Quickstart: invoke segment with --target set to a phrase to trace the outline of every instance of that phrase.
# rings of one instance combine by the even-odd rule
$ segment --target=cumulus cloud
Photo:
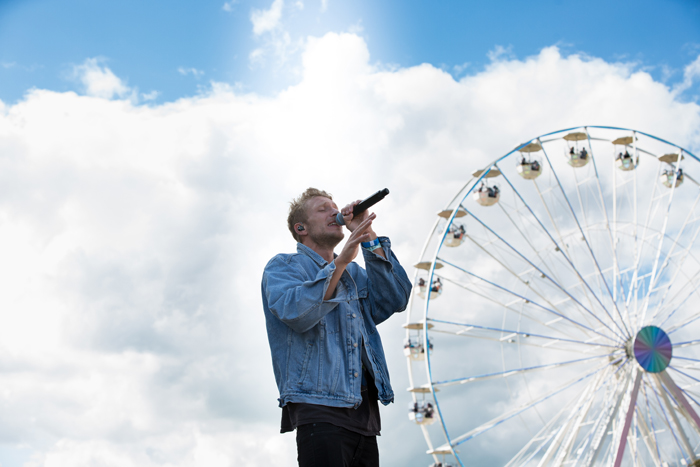
[[[554,46],[524,60],[501,57],[485,70],[459,79],[429,64],[386,71],[372,66],[366,42],[355,34],[330,34],[307,41],[303,54],[301,81],[272,97],[241,93],[225,85],[214,86],[208,93],[159,105],[140,106],[128,98],[130,89],[106,67],[92,58],[77,69],[88,96],[34,89],[20,103],[0,108],[0,274],[4,289],[0,301],[0,333],[0,440],[4,445],[31,447],[34,465],[273,465],[295,466],[294,436],[279,436],[279,411],[261,307],[259,282],[264,264],[276,253],[295,249],[285,225],[287,202],[310,185],[329,190],[341,204],[389,186],[392,194],[377,207],[377,230],[392,237],[398,256],[409,269],[438,212],[473,172],[525,140],[548,131],[581,124],[613,124],[651,132],[694,150],[700,149],[700,109],[696,103],[680,102],[670,89],[632,66],[561,54]],[[396,317],[381,326],[398,402],[384,410],[385,430],[379,444],[386,465],[407,465],[425,457],[420,431],[408,422],[402,318]],[[278,0],[258,18],[260,32],[276,27]]]
[[[685,67],[683,71],[683,81],[679,83],[674,87],[674,92],[681,93],[691,88],[694,84],[700,80],[700,54],[696,59]]]
[[[266,32],[269,32],[281,26],[282,11],[284,4],[284,0],[274,0],[269,9],[265,10],[253,10],[251,14],[251,21],[253,25],[253,31],[255,35],[260,35]]]
[[[102,65],[102,61],[97,58],[91,58],[86,60],[83,64],[74,66],[73,71],[73,76],[83,85],[85,93],[90,96],[108,99],[115,97],[126,97],[132,90],[107,67]]]

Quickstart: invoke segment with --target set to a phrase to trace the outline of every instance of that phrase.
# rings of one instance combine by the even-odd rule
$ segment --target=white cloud
[[[265,10],[253,10],[251,14],[251,21],[253,24],[253,31],[255,35],[260,35],[264,33],[272,31],[281,25],[282,11],[284,4],[284,0],[274,0],[269,9]]]
[[[182,67],[178,67],[178,73],[179,73],[184,76],[191,75],[198,79],[204,75],[206,73],[202,70],[199,70],[195,68],[191,67],[190,68]]]
[[[232,1],[225,2],[222,7],[223,10],[228,12],[232,12],[234,8],[234,5],[238,3],[238,0],[230,0]]]
[[[160,105],[140,106],[129,100],[111,101],[131,92],[109,69],[95,61],[85,62],[79,74],[90,97],[36,89],[0,113],[0,275],[4,292],[0,297],[0,322],[0,442],[28,445],[35,452],[34,465],[276,465],[295,466],[294,435],[279,435],[279,415],[259,293],[259,279],[266,261],[276,253],[295,249],[285,223],[287,201],[310,185],[328,189],[341,204],[389,186],[392,194],[377,207],[376,229],[392,237],[398,256],[407,267],[415,260],[437,212],[463,184],[468,174],[527,139],[551,130],[582,124],[613,124],[648,131],[695,150],[700,149],[700,110],[697,104],[679,102],[669,88],[630,66],[560,54],[555,46],[525,60],[499,58],[484,71],[455,81],[449,74],[428,64],[385,71],[372,66],[366,43],[354,34],[331,34],[308,40],[303,53],[301,82],[272,97],[247,94],[219,84],[203,95]],[[402,316],[381,325],[398,403],[383,410],[385,433],[379,440],[386,465],[429,464],[419,430],[408,423]]]
[[[141,98],[145,101],[151,101],[157,99],[157,98],[160,94],[160,92],[155,90],[152,91],[147,93],[143,93],[141,94]]]
[[[700,54],[696,59],[685,67],[683,73],[683,81],[677,84],[674,88],[674,92],[680,93],[692,87],[700,78]]]
[[[321,12],[325,12],[327,10],[328,6],[328,0],[321,0]]]
[[[132,90],[107,67],[101,65],[102,60],[95,58],[90,58],[80,65],[74,66],[73,71],[73,76],[81,82],[84,87],[85,93],[90,96],[110,99],[114,97],[126,97]]]

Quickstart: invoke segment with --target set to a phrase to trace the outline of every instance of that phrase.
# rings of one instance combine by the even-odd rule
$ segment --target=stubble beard
[[[310,232],[311,240],[320,246],[333,249],[341,242],[344,237],[343,231],[336,234],[328,232],[322,232],[317,234]]]

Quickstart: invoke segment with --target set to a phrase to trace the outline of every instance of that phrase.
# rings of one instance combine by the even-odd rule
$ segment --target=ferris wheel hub
[[[634,357],[642,368],[649,373],[659,373],[667,368],[672,357],[672,345],[669,337],[663,330],[655,326],[645,326],[638,332],[634,341],[633,348]]]

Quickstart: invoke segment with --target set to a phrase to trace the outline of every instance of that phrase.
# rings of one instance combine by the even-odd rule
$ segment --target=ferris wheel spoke
[[[575,466],[581,465],[587,467],[592,465],[600,453],[600,451],[604,444],[603,441],[607,435],[613,422],[616,417],[622,402],[628,383],[628,359],[623,362],[617,369],[611,372],[611,376],[616,375],[623,370],[622,383],[610,387],[613,391],[612,397],[606,397],[604,406],[600,411],[599,415],[588,435],[583,442],[583,446],[588,447],[581,452],[585,457],[580,456],[576,461]],[[601,387],[607,387],[607,380],[606,384]]]
[[[657,197],[657,184],[654,184],[647,211],[640,241],[638,234],[636,223],[635,224],[635,232],[634,236],[635,246],[634,254],[635,254],[634,268],[626,301],[628,308],[633,297],[636,303],[638,297],[639,279],[640,281],[639,272],[642,255],[646,244],[647,232],[651,223],[652,213],[657,211],[653,208],[659,204],[660,199],[667,195],[661,195]],[[639,327],[639,313],[636,311],[636,327]],[[659,162],[659,168],[657,173],[661,166],[661,162]],[[636,210],[635,217],[636,219]]]
[[[671,261],[675,248],[679,245],[680,239],[693,215],[696,215],[695,210],[700,200],[700,193],[695,199],[693,205],[685,219],[673,242],[669,251],[666,255],[663,263],[654,281],[650,285],[649,291],[651,292],[656,286],[656,284],[664,271]],[[689,255],[692,247],[700,232],[700,222],[688,246],[682,250],[680,257],[680,262],[673,274],[673,276],[669,281],[659,305],[655,307],[654,313],[650,319],[653,320],[663,305],[664,300],[682,269],[682,266],[685,260]],[[700,220],[700,218],[694,217],[693,222]]]
[[[569,407],[565,405],[555,416],[550,419],[536,435],[529,440],[527,444],[503,467],[522,466],[526,466],[550,441],[557,431],[552,429],[556,422],[557,424]],[[521,460],[533,445],[538,442],[540,442],[536,449],[526,458],[522,462]]]
[[[498,203],[499,206],[509,220],[513,226],[521,235],[525,240],[528,245],[532,250],[541,262],[543,266],[547,266],[549,275],[555,278],[556,282],[561,282],[560,281],[556,274],[556,269],[547,263],[545,259],[541,254],[541,252],[537,250],[530,239],[523,231],[518,224],[513,219],[504,207],[505,203]]]
[[[644,323],[649,303],[651,292],[659,274],[658,267],[666,232],[668,225],[668,221],[671,209],[676,186],[674,178],[665,212],[661,231],[659,235],[658,245],[657,247],[648,288],[642,305],[642,317],[641,322]],[[679,158],[676,169],[674,171],[679,169],[681,156]]]
[[[520,274],[514,271],[488,250],[481,245],[470,235],[468,239],[472,242],[501,266],[506,271],[545,302],[551,309],[556,311],[557,316],[564,317],[565,315],[556,305],[546,298],[543,292],[537,290],[531,281],[525,281]],[[500,289],[517,297],[527,304],[530,300],[528,298],[509,289],[497,286],[496,284],[472,273],[463,268],[456,265],[442,258],[437,258],[442,262],[470,275],[475,278],[495,287],[499,287]],[[452,281],[457,285],[469,290],[466,286]],[[583,316],[587,318],[589,316],[585,314]],[[586,329],[590,329],[589,325]],[[448,279],[443,277],[443,279],[450,280]],[[545,323],[545,326],[550,326]],[[489,298],[486,299],[493,301]]]
[[[542,305],[500,285],[494,283],[452,263],[443,259],[440,260],[444,263],[451,266],[481,281],[521,299],[530,303],[535,306],[569,322],[583,329],[584,329],[614,342],[616,341],[610,337],[571,318],[563,314]]]
[[[514,253],[547,278],[561,291],[599,322],[624,342],[626,339],[624,336],[615,331],[603,321],[594,313],[586,307],[563,287],[536,265],[515,249],[501,237],[470,211],[467,211],[473,218],[494,235],[510,249]],[[610,315],[606,310],[606,314]]]
[[[460,384],[466,384],[486,380],[500,378],[506,378],[534,372],[543,371],[577,364],[612,356],[612,354],[601,355],[573,360],[542,365],[506,370],[498,372],[486,374],[440,381],[436,381],[432,383],[432,387],[445,387]],[[618,361],[622,359],[621,356]]]
[[[594,171],[596,184],[599,197],[600,208],[604,215],[605,227],[610,243],[611,252],[613,256],[613,289],[612,291],[604,275],[597,258],[590,243],[590,232],[591,228],[581,194],[580,184],[578,181],[577,171],[573,171],[576,182],[576,191],[581,214],[585,228],[585,233],[581,230],[581,234],[586,243],[587,248],[593,260],[598,272],[598,287],[602,290],[600,286],[600,281],[602,281],[608,296],[617,312],[619,318],[628,334],[630,333],[627,325],[627,321],[622,314],[615,299],[614,289],[616,288],[615,279],[615,266],[617,262],[614,257],[617,253],[610,231],[610,224],[600,183],[600,178],[595,160],[593,147],[590,143],[590,137],[586,128],[586,134],[589,142],[590,158]],[[577,220],[580,231],[581,227]]]
[[[684,321],[676,325],[672,326],[668,328],[667,333],[669,335],[672,333],[684,328],[685,327],[695,322],[700,319],[700,315],[696,316],[693,316],[689,317]]]
[[[521,336],[525,338],[542,339],[548,340],[552,342],[556,342],[571,343],[584,346],[588,346],[594,348],[604,347],[611,349],[622,350],[622,347],[615,345],[603,344],[560,337],[548,336],[537,333],[486,326],[470,323],[466,323],[437,319],[429,317],[428,322],[435,323],[447,324],[464,328],[465,329],[450,334],[460,335],[465,336],[473,330],[485,331],[487,333],[498,333],[503,336],[496,339],[502,343],[515,336]],[[549,347],[549,344],[543,347]],[[478,336],[470,336],[473,337],[480,337]],[[435,330],[430,332],[437,332]]]
[[[583,427],[583,423],[587,417],[595,398],[596,394],[601,387],[601,383],[606,376],[606,372],[604,371],[599,373],[598,377],[590,382],[581,393],[578,399],[574,405],[566,422],[561,425],[561,429],[540,461],[543,466],[551,461],[555,465],[561,465],[569,455],[577,437]]]
[[[664,315],[668,315],[660,322],[663,324],[667,322],[693,295],[700,284],[700,271],[696,271],[691,278],[684,274],[682,276],[687,282],[678,290],[674,294],[668,302],[665,301],[666,297],[664,297],[664,302],[656,306],[658,310],[656,313],[660,320]],[[682,293],[685,293],[685,297],[677,306],[675,303],[677,298],[681,296]],[[678,280],[676,275],[674,278],[674,282]],[[669,290],[673,284],[669,284],[668,290]]]
[[[542,148],[544,155],[551,169],[558,186],[565,200],[574,221],[581,235],[597,271],[602,278],[610,300],[612,301],[613,295],[603,274],[598,260],[595,255],[591,247],[589,240],[586,236],[577,217],[569,199],[553,166],[544,148]],[[612,303],[619,316],[623,327],[612,317],[607,308],[602,302],[600,297],[588,285],[588,289],[613,323],[614,323],[622,334],[628,338],[630,334],[629,330],[616,303]],[[619,336],[624,340],[626,338]]]
[[[560,318],[546,322],[537,319],[521,309],[515,308],[516,303],[503,303],[497,300],[490,294],[486,291],[481,292],[471,288],[463,284],[446,277],[438,276],[444,280],[457,286],[483,299],[501,307],[510,312],[526,318],[536,325],[542,326],[567,336],[571,336],[569,331],[553,326],[560,322]],[[530,303],[532,302],[518,298],[517,303]],[[428,319],[432,321],[441,321],[433,318]],[[436,330],[435,332],[441,332],[443,331]],[[604,335],[600,335],[597,337],[601,337]],[[598,346],[602,344],[594,344]],[[592,340],[587,343],[593,342]]]
[[[543,204],[556,231],[559,238],[559,243],[534,212],[530,206],[525,201],[520,193],[503,172],[502,175],[510,187],[530,213],[542,230],[551,241],[556,250],[560,252],[568,265],[576,275],[583,286],[583,290],[592,310],[593,304],[586,290],[590,291],[591,294],[597,297],[590,286],[575,266],[569,255],[565,242],[554,220],[554,217],[550,214],[550,210],[539,189],[535,180],[535,186],[540,196],[540,199]],[[605,309],[600,300],[596,300],[601,306]],[[541,259],[540,255],[537,256]]]
[[[594,169],[597,189],[599,198],[598,200],[604,215],[606,230],[610,242],[610,246],[612,254],[613,265],[612,266],[613,278],[612,282],[613,286],[612,292],[607,288],[615,308],[618,306],[616,290],[618,286],[622,287],[619,272],[619,263],[618,252],[616,247],[614,235],[611,231],[611,226],[604,197],[597,165],[595,157],[593,157],[594,151],[591,141],[591,137],[587,127],[586,130],[586,135],[588,139],[589,147],[591,154],[591,159]],[[625,303],[625,319],[620,315],[621,320],[629,322],[630,318],[629,313],[629,309]],[[602,280],[607,284],[604,277],[601,276]],[[618,308],[618,313],[620,313]]]
[[[470,431],[451,440],[450,444],[454,447],[474,438],[513,417],[530,409],[580,382],[581,382],[610,366],[613,363],[605,363],[581,377],[576,378],[542,396],[535,400],[521,406],[491,420]]]

